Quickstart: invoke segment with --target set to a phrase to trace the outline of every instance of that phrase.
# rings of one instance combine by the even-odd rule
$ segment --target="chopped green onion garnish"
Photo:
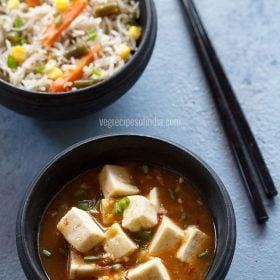
[[[12,69],[16,69],[18,65],[16,59],[11,55],[9,55],[7,59],[7,66]]]
[[[57,26],[61,25],[63,18],[61,15],[59,16],[55,19],[55,25]]]
[[[44,72],[45,68],[45,66],[44,65],[40,65],[42,66],[38,66],[35,70],[35,73],[42,74]]]
[[[86,195],[88,193],[83,189],[80,188],[78,189],[74,192],[74,196],[78,197]]]
[[[86,211],[88,210],[89,206],[89,202],[87,201],[79,201],[77,205],[78,208],[83,210]]]
[[[92,70],[92,74],[93,74],[99,77],[100,75],[101,77],[101,72],[95,69]]]
[[[89,263],[95,262],[99,260],[99,257],[97,256],[85,256],[84,258],[84,262]]]
[[[201,259],[209,256],[210,252],[209,253],[209,249],[206,249],[205,251],[197,255],[197,258]]]
[[[118,271],[122,269],[124,267],[120,264],[114,264],[112,267],[113,270]]]
[[[176,200],[176,193],[174,189],[168,188],[169,195],[172,200]]]
[[[149,171],[149,167],[146,165],[142,165],[141,168],[144,174],[147,174]]]
[[[88,40],[95,40],[97,37],[96,31],[94,30],[90,30],[88,31],[87,32]]]
[[[43,249],[42,252],[42,254],[46,257],[51,257],[52,253],[47,250]]]
[[[60,249],[59,247],[59,253],[64,256],[67,257],[68,255],[68,253],[66,249],[61,247]]]
[[[117,201],[116,200],[114,207],[115,213],[119,213],[117,214],[123,213],[124,210],[129,206],[130,202],[129,198],[127,197],[125,197],[121,199]]]
[[[151,239],[153,235],[152,231],[139,231],[137,235],[139,239],[144,240],[149,240]]]
[[[185,221],[189,219],[189,217],[187,213],[185,212],[184,211],[181,215],[180,219],[181,221]]]
[[[24,25],[24,21],[19,17],[17,17],[13,23],[13,25],[15,28],[19,28],[23,26]]]

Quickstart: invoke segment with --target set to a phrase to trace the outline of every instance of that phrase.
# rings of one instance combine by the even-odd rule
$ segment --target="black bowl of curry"
[[[93,138],[77,144],[64,151],[53,160],[32,183],[24,198],[19,212],[17,224],[17,244],[18,252],[23,269],[28,279],[36,280],[43,279],[57,280],[62,279],[88,279],[109,280],[113,279],[138,280],[154,279],[159,280],[181,280],[224,279],[231,263],[235,248],[236,234],[234,210],[228,194],[223,184],[211,168],[190,151],[171,142],[153,137],[138,135],[114,135],[102,137]]]

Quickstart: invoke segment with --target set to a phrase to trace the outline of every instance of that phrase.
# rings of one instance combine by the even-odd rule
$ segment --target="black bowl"
[[[157,31],[157,17],[155,7],[153,0],[139,0],[141,14],[140,21],[143,31],[143,35],[138,49],[131,59],[120,71],[110,78],[93,86],[75,91],[63,93],[42,93],[20,89],[0,79],[0,103],[9,108],[20,113],[35,117],[46,119],[68,119],[77,118],[88,114],[98,110],[110,104],[115,101],[128,91],[141,76],[149,61],[153,51],[155,43]]]
[[[137,161],[155,163],[180,173],[188,178],[195,184],[207,203],[212,213],[216,229],[216,250],[214,260],[210,270],[206,278],[208,280],[221,280],[225,278],[232,260],[235,248],[236,238],[235,215],[229,196],[223,184],[212,169],[194,154],[182,147],[168,141],[152,137],[139,135],[114,135],[102,137],[93,138],[77,144],[64,151],[53,160],[42,172],[31,185],[24,198],[19,213],[17,223],[17,246],[18,252],[23,269],[28,279],[36,280],[43,279],[47,279],[40,262],[38,250],[38,230],[42,216],[49,203],[65,184],[77,176],[89,169],[103,164],[124,161]]]

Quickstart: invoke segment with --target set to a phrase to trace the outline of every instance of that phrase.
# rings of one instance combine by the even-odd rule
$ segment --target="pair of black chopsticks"
[[[226,75],[209,38],[194,4],[192,0],[181,0],[185,9],[189,20],[191,33],[199,55],[201,60],[202,65],[213,95],[226,133],[236,160],[243,178],[247,192],[257,220],[260,223],[266,222],[269,218],[263,203],[260,191],[261,188],[269,199],[277,195],[277,191],[271,177],[256,141]]]

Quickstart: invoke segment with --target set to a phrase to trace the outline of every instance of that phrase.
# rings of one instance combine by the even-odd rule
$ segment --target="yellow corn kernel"
[[[18,0],[8,0],[7,3],[7,7],[10,9],[17,9],[19,7],[20,3],[20,1]]]
[[[117,51],[118,55],[123,59],[127,59],[129,56],[131,52],[131,50],[127,45],[123,44],[121,45],[120,45]]]
[[[26,52],[24,48],[20,46],[14,46],[16,47],[12,47],[10,54],[10,55],[14,57],[17,62],[19,63],[23,62],[26,58]]]
[[[135,40],[139,40],[142,34],[142,29],[139,27],[135,26],[131,26],[128,31],[130,37]]]
[[[52,68],[48,71],[47,72],[48,79],[49,78],[53,80],[55,80],[63,76],[63,74],[62,70],[57,67],[54,67]]]
[[[55,5],[56,9],[62,11],[66,10],[69,6],[69,0],[55,0]]]

